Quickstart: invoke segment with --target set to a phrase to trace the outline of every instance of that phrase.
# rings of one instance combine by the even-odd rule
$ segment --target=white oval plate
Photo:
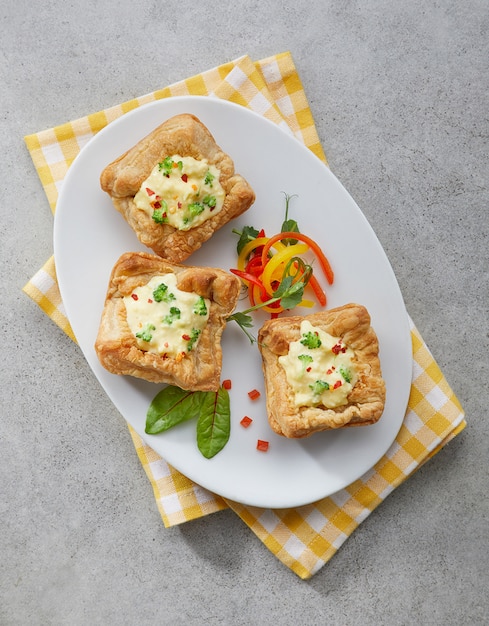
[[[83,148],[68,171],[59,196],[54,225],[54,247],[58,281],[67,315],[84,355],[107,394],[130,425],[165,460],[196,483],[219,495],[251,506],[282,508],[307,504],[330,495],[359,478],[381,458],[393,442],[404,419],[410,388],[412,357],[408,318],[397,281],[380,243],[357,205],[328,168],[293,136],[266,119],[241,106],[210,97],[183,96],[160,100],[129,112],[103,129]],[[236,236],[231,231],[250,224],[270,235],[280,231],[285,205],[283,192],[298,195],[291,202],[289,217],[296,219],[302,232],[308,234],[322,245],[335,271],[335,285],[326,288],[329,308],[353,302],[366,305],[379,338],[382,368],[387,390],[385,410],[380,422],[372,426],[319,433],[305,440],[289,440],[273,433],[267,422],[260,354],[234,322],[224,331],[222,379],[232,379],[231,400],[232,424],[230,440],[224,449],[209,461],[196,448],[195,421],[185,423],[154,437],[144,434],[146,410],[161,386],[111,374],[100,365],[93,347],[97,332],[111,268],[122,253],[144,249],[99,185],[99,176],[104,167],[169,117],[184,112],[195,114],[209,128],[219,145],[234,158],[236,170],[250,182],[256,193],[256,202],[247,213],[222,229],[186,262],[191,265],[217,266],[227,270],[236,266]],[[268,453],[256,451],[257,439],[269,441]],[[247,394],[254,387],[263,392],[260,399],[252,402]],[[246,430],[239,423],[245,414],[254,420]],[[256,318],[255,335],[265,317],[261,312]]]

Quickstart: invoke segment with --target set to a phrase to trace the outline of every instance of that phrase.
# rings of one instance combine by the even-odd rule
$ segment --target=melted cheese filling
[[[147,213],[158,224],[169,224],[179,230],[186,231],[201,224],[221,210],[225,199],[225,192],[219,181],[220,172],[214,165],[210,165],[206,159],[197,160],[192,157],[182,157],[178,154],[164,159],[161,163],[157,164],[149,176],[142,184],[134,199],[137,208]]]
[[[126,309],[128,325],[136,338],[137,345],[142,350],[172,357],[181,358],[196,347],[202,332],[208,321],[211,301],[195,293],[182,291],[177,286],[177,279],[175,274],[169,273],[164,275],[154,277],[145,285],[135,288],[131,294],[123,298]]]
[[[358,378],[353,362],[354,356],[354,351],[343,344],[341,339],[333,336],[314,326],[309,321],[304,320],[301,325],[301,339],[290,343],[288,354],[278,358],[279,362],[284,369],[288,383],[293,392],[295,406],[317,406],[321,405],[327,408],[334,408],[347,404],[347,398]]]

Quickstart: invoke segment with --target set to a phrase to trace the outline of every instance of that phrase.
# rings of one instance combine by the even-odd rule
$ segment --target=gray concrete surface
[[[489,5],[486,0],[402,2],[397,0],[261,2],[222,3],[178,1],[34,2],[7,0],[1,6],[0,68],[1,212],[2,297],[0,301],[2,343],[0,445],[0,624],[5,625],[203,624],[464,625],[489,623],[488,382],[489,378],[488,177]],[[228,511],[165,531],[123,420],[100,389],[77,347],[20,291],[24,284],[52,253],[52,217],[23,142],[23,136],[137,96],[246,53],[257,59],[290,49],[305,85],[321,139],[333,170],[360,205],[385,248],[399,280],[407,308],[467,412],[468,429],[377,508],[314,579],[304,583],[279,563],[236,516]]]

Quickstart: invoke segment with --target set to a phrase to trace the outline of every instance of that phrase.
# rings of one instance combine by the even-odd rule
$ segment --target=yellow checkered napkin
[[[303,579],[310,578],[326,563],[361,522],[399,485],[465,427],[464,412],[415,327],[411,325],[413,349],[413,376],[408,408],[398,436],[385,456],[366,474],[346,488],[314,504],[293,509],[271,510],[246,506],[221,498],[197,485],[170,466],[140,439],[130,427],[130,432],[138,455],[152,485],[157,505],[164,523],[167,527],[191,520],[228,507],[235,511],[276,557]],[[211,95],[243,105],[268,118],[298,138],[322,160],[326,161],[302,85],[290,54],[283,53],[255,62],[245,56],[178,83],[136,99],[63,125],[24,137],[53,212],[55,208],[59,191],[68,168],[82,147],[102,128],[127,111],[157,99],[180,95]],[[51,257],[25,287],[24,291],[75,341],[74,335],[65,314],[57,284],[54,261]]]

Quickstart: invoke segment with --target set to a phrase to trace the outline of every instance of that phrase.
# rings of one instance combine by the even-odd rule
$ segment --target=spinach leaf
[[[148,434],[157,434],[166,430],[180,423],[193,418],[199,414],[199,410],[202,398],[205,392],[196,392],[186,391],[174,386],[168,386],[159,392],[154,398],[147,410],[145,432]]]
[[[216,455],[225,446],[229,439],[230,435],[230,403],[228,391],[222,387],[216,392],[206,392],[200,407],[200,415],[197,424],[197,444],[199,449],[203,456],[209,459]]]

